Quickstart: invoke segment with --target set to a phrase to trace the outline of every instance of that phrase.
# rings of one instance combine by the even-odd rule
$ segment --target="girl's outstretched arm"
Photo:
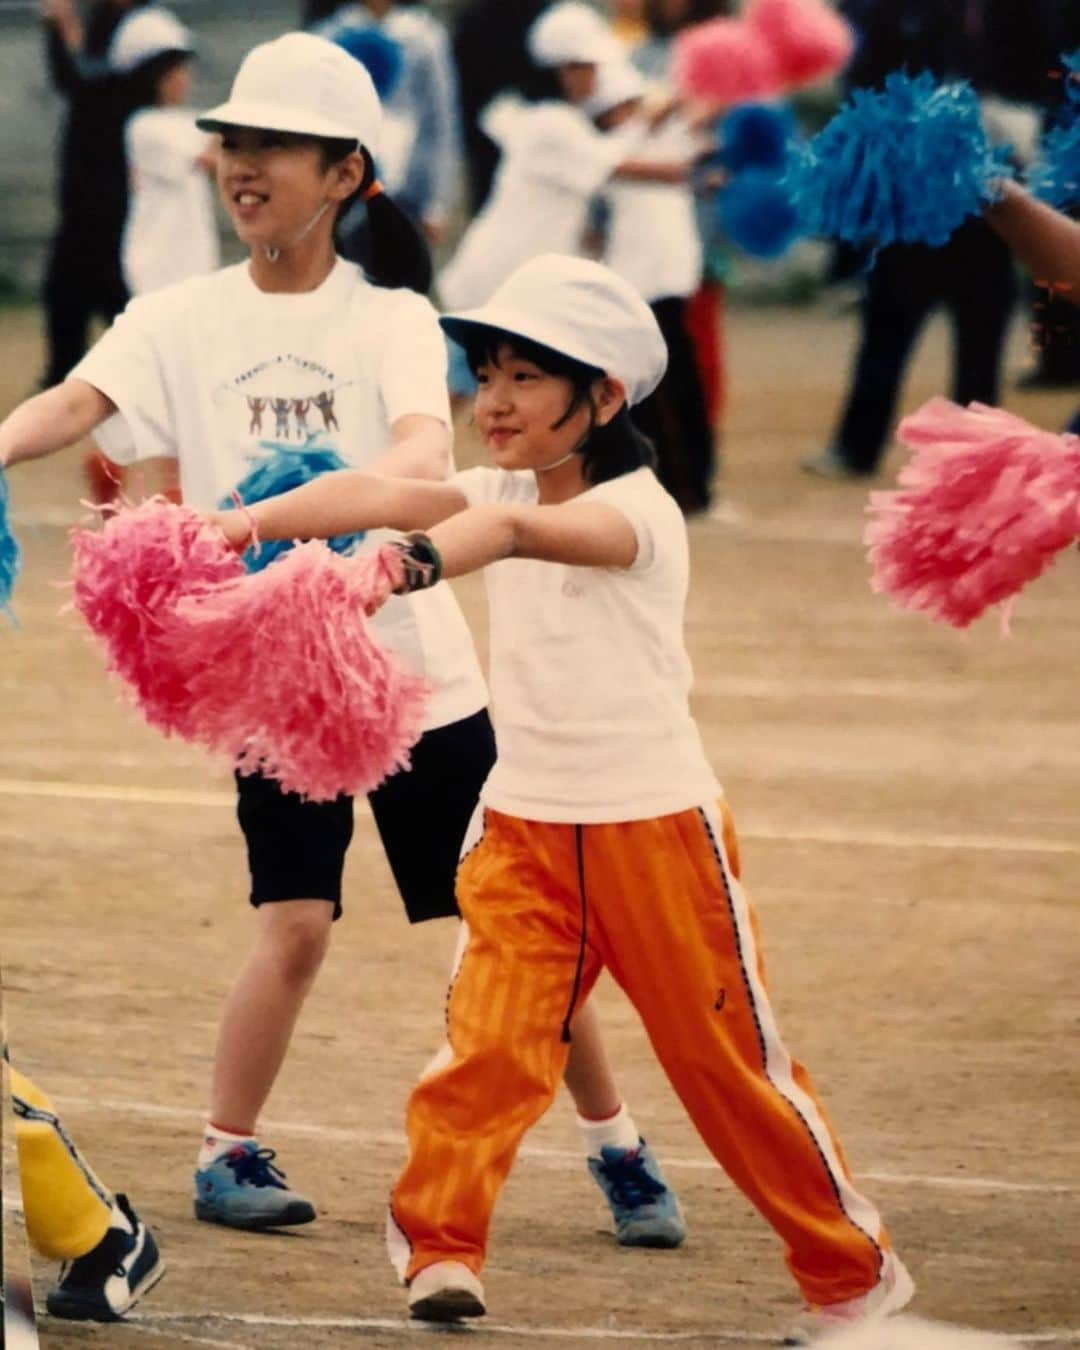
[[[454,515],[429,531],[429,536],[441,558],[441,576],[454,578],[508,557],[529,558],[581,566],[628,568],[635,562],[638,550],[637,536],[628,519],[618,509],[601,502],[576,503],[572,501],[557,505],[523,506],[491,504],[477,506]]]
[[[208,512],[207,517],[221,529],[230,545],[240,551],[251,542],[252,526],[262,540],[329,538],[382,527],[404,530],[425,530],[466,507],[466,497],[451,484],[385,476],[381,474],[354,470],[340,470],[324,474],[303,486],[240,510]]]
[[[1031,196],[1015,183],[1008,181],[1003,184],[1003,196],[985,211],[986,220],[1005,241],[1037,281],[1073,303],[1080,305],[1080,224]]]
[[[116,411],[116,405],[95,387],[78,378],[69,378],[58,385],[22,403],[0,425],[0,466],[7,466],[23,460],[46,456],[77,442]]]

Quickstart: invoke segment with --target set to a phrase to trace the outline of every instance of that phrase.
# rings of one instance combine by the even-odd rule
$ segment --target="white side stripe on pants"
[[[715,806],[709,805],[700,808],[718,862],[729,901],[741,965],[761,1045],[765,1076],[775,1089],[793,1108],[807,1129],[825,1168],[843,1214],[877,1247],[882,1222],[875,1208],[851,1183],[837,1153],[830,1131],[815,1101],[794,1079],[791,1055],[782,1041],[768,995],[760,976],[759,954],[745,894],[730,869],[723,845],[723,821]]]

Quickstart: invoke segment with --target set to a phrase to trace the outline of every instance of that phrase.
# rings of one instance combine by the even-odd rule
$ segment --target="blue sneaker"
[[[67,1320],[106,1322],[118,1321],[161,1279],[165,1268],[152,1233],[139,1218],[124,1195],[116,1195],[114,1203],[114,1219],[101,1241],[87,1254],[63,1266],[58,1285],[49,1292],[46,1299],[47,1310],[54,1317]]]
[[[603,1192],[614,1218],[617,1240],[620,1245],[635,1247],[677,1248],[686,1238],[686,1226],[677,1198],[665,1182],[658,1161],[644,1140],[640,1139],[637,1149],[624,1149],[613,1146],[603,1146],[600,1158],[589,1157],[587,1161],[590,1172]]]
[[[194,1211],[197,1219],[238,1229],[252,1231],[307,1223],[315,1220],[316,1212],[311,1203],[288,1189],[283,1172],[271,1164],[275,1150],[260,1148],[255,1140],[238,1145],[206,1167],[196,1169]]]

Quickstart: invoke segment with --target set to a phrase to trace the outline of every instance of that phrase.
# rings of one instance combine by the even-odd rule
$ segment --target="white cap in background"
[[[589,118],[598,118],[628,102],[642,99],[646,91],[645,79],[627,59],[616,62],[610,62],[599,67],[595,92],[580,106]]]
[[[629,405],[637,404],[655,390],[667,368],[667,348],[651,309],[630,284],[599,262],[558,254],[543,254],[520,266],[482,307],[439,319],[442,327],[452,339],[463,345],[480,329],[489,328],[520,336],[599,370],[625,384]]]
[[[574,0],[564,0],[541,13],[528,30],[526,41],[529,55],[537,66],[548,67],[577,63],[601,65],[608,62],[616,62],[624,56],[624,50],[601,15],[588,5]]]
[[[330,139],[353,140],[367,148],[374,157],[378,154],[382,114],[376,89],[364,66],[336,44],[312,34],[293,32],[255,47],[246,55],[236,75],[228,100],[198,118],[197,124],[202,130],[217,131],[232,126],[287,132]]]
[[[168,52],[193,53],[195,49],[193,35],[170,11],[158,7],[146,7],[132,12],[119,25],[109,46],[107,60],[110,69],[119,74],[128,74],[147,61]]]

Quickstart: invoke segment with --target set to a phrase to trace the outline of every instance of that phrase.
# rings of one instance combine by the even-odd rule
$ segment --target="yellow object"
[[[44,1257],[70,1262],[86,1254],[99,1244],[110,1226],[112,1198],[69,1138],[48,1097],[11,1065],[11,1092],[16,1121],[16,1137],[27,1233],[32,1246]]]

